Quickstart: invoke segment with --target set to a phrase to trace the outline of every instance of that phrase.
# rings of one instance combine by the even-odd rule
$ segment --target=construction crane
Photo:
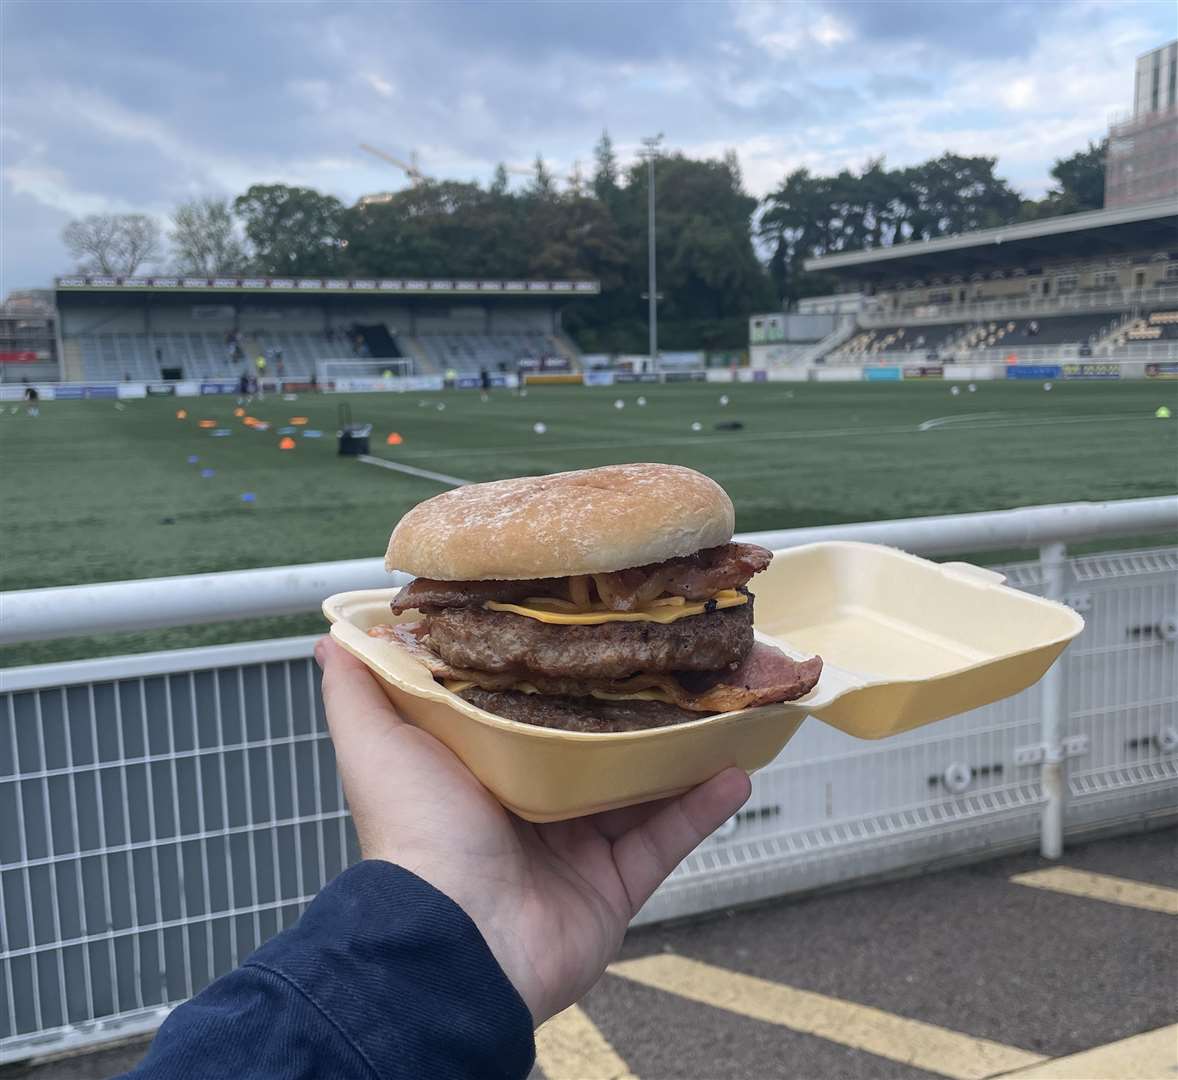
[[[425,183],[429,178],[419,169],[416,150],[411,151],[409,163],[407,163],[391,155],[368,144],[362,143],[358,147],[364,151],[375,156],[400,169],[406,174],[412,184],[417,185]]]

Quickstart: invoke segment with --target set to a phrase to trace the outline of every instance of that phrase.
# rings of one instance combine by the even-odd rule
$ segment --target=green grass
[[[980,383],[976,392],[951,396],[946,382],[917,384],[789,384],[531,388],[526,398],[498,390],[484,403],[478,392],[301,397],[291,404],[275,397],[251,404],[251,414],[277,427],[302,414],[325,438],[297,440],[296,450],[280,452],[277,433],[249,431],[233,418],[234,397],[146,401],[45,402],[37,419],[4,407],[0,419],[3,590],[380,555],[395,520],[410,506],[442,489],[438,484],[336,456],[336,406],[347,399],[357,420],[374,423],[373,452],[394,460],[473,481],[638,460],[671,461],[704,470],[728,489],[736,506],[739,531],[1006,508],[1031,504],[1172,494],[1178,487],[1178,424],[1152,418],[1159,404],[1178,409],[1178,385],[1153,383],[1057,383],[1050,394],[1038,383]],[[11,664],[106,652],[230,640],[316,626],[314,616],[301,620],[265,620],[252,629],[234,625],[0,650],[0,662]],[[230,438],[211,438],[195,421],[214,418],[234,431]],[[923,420],[997,413],[921,432]],[[741,420],[740,432],[714,431],[714,422]],[[395,429],[405,442],[386,448],[384,436]],[[548,425],[542,436],[531,430],[537,420]]]

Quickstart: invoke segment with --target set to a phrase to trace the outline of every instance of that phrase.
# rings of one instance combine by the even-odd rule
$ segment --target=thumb
[[[372,739],[384,736],[391,729],[403,723],[378,682],[363,663],[350,654],[329,636],[325,636],[316,644],[315,657],[322,669],[322,692],[328,727],[338,755],[343,756]]]
[[[743,805],[751,794],[751,783],[747,774],[739,768],[730,767],[683,795],[667,802],[650,817],[619,837],[613,844],[614,860],[631,904],[632,913],[636,913],[659,885],[691,851]]]

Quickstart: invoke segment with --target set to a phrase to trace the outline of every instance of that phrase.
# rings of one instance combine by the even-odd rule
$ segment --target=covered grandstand
[[[828,337],[809,353],[798,353],[810,364],[894,364],[898,362],[975,363],[1056,360],[1091,357],[1121,362],[1178,360],[1178,197],[1152,203],[1083,213],[869,250],[833,254],[806,260],[805,269],[837,275],[842,287],[863,296],[856,313],[842,315]],[[764,352],[764,367],[786,354]]]
[[[505,371],[554,363],[575,368],[579,357],[575,346],[561,330],[561,308],[572,299],[598,294],[596,281],[333,280],[329,279],[64,277],[57,279],[56,300],[61,347],[61,380],[103,382],[233,379],[256,370],[259,356],[269,377],[303,380],[343,361],[364,362],[420,375],[465,374]]]

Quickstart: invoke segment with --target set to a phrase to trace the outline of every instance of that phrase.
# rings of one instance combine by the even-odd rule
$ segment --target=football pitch
[[[982,382],[971,393],[964,384],[930,383],[688,384],[529,388],[525,397],[511,391],[383,394],[271,396],[248,403],[248,415],[272,426],[261,432],[234,416],[236,397],[43,403],[37,418],[7,404],[0,409],[0,445],[3,554],[0,587],[7,590],[381,555],[393,524],[407,508],[458,481],[479,481],[631,461],[666,461],[698,468],[719,481],[734,498],[739,531],[999,509],[1033,504],[1173,494],[1178,488],[1178,421],[1154,418],[1159,405],[1178,411],[1178,385],[1157,382],[1091,383]],[[101,642],[20,646],[0,651],[3,664],[310,631],[319,624],[310,617],[112,637]],[[347,403],[356,421],[372,423],[372,455],[417,472],[375,466],[336,454],[337,408]],[[280,430],[297,417],[291,450],[279,450]],[[198,425],[212,420],[228,437]],[[385,444],[392,431],[401,436],[400,445]]]

